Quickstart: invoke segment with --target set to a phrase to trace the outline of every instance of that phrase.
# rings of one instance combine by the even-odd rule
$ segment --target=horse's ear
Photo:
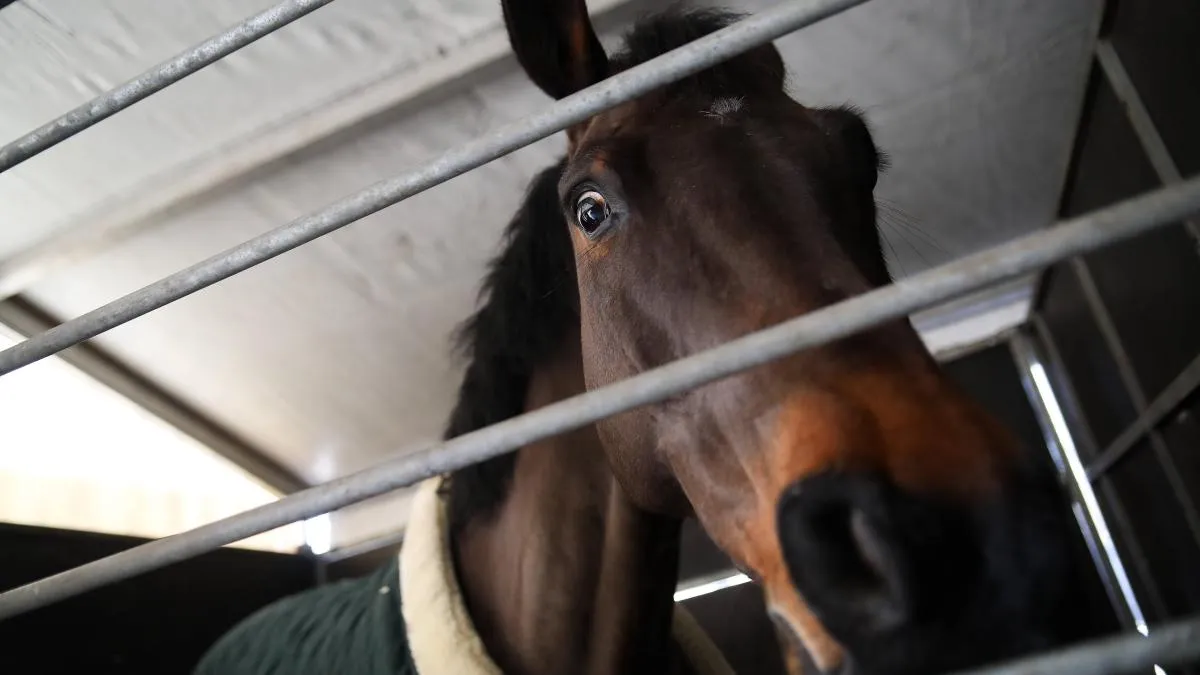
[[[589,20],[585,0],[502,0],[503,14],[509,39],[519,63],[535,84],[552,97],[560,99],[603,79],[608,75],[608,58]]]

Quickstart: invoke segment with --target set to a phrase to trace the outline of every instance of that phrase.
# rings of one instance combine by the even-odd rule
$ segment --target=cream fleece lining
[[[503,675],[495,663],[491,660],[474,628],[461,597],[450,556],[447,516],[444,501],[437,493],[442,478],[433,478],[422,483],[413,502],[399,558],[402,611],[407,630],[408,643],[417,672],[421,675]],[[677,602],[672,629],[673,636],[697,675],[734,675],[727,661],[690,614]]]

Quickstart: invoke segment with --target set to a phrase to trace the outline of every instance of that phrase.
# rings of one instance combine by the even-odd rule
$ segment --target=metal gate
[[[505,453],[536,440],[579,427],[637,406],[662,400],[708,382],[850,334],[1134,236],[1200,213],[1200,178],[1182,181],[1176,171],[1167,186],[955,261],[642,374],[289,496],[275,502],[177,535],[160,539],[0,594],[0,621],[279,527],[319,515]],[[542,112],[449,151],[419,169],[380,182],[41,333],[0,352],[1,376],[103,333],[621,103],[857,5],[866,0],[789,0],[547,106]],[[1198,359],[1155,401],[1142,401],[1142,415],[1089,467],[1081,461],[1047,377],[1039,342],[1022,334],[1011,342],[1063,478],[1078,506],[1077,515],[1106,582],[1124,605],[1126,624],[1136,629],[1132,633],[977,671],[989,673],[1120,673],[1200,659],[1200,617],[1148,629],[1092,487],[1092,482],[1195,388],[1200,377]],[[4,171],[333,0],[286,0],[0,148],[0,171]]]

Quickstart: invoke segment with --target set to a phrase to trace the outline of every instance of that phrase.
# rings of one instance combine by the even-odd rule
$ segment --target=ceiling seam
[[[86,342],[58,354],[63,360],[118,394],[232,463],[281,495],[290,494],[308,488],[311,484],[232,431],[95,345]],[[36,334],[57,325],[57,321],[40,307],[20,296],[0,300],[0,323],[23,336]]]

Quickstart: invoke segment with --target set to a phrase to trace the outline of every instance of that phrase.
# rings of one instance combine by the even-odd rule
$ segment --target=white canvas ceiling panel
[[[39,240],[106,199],[134,190],[172,167],[324,103],[393,72],[412,68],[457,48],[500,20],[499,4],[485,0],[338,0],[119,114],[0,177],[0,259]],[[0,10],[0,138],[7,142],[269,6],[274,0],[223,0],[203,2],[180,0],[31,0]]]
[[[910,273],[988,247],[1052,222],[1081,103],[1100,4],[1099,0],[966,0],[895,0],[871,3],[777,41],[788,65],[790,88],[801,102],[819,105],[852,104],[864,111],[878,144],[892,162],[877,190],[894,274]],[[750,0],[747,5],[769,7],[770,0]]]

